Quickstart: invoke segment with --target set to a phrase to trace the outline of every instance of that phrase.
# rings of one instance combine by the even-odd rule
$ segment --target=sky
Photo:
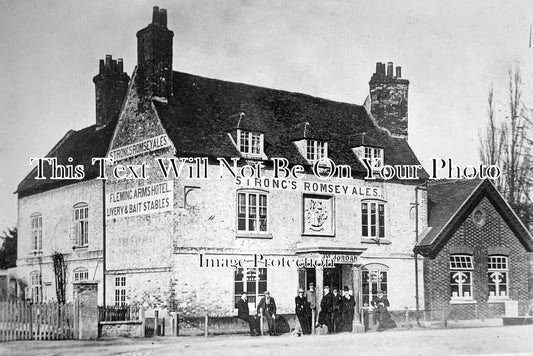
[[[343,102],[362,104],[368,93],[368,83],[377,62],[391,62],[402,67],[402,76],[409,80],[409,143],[423,164],[428,168],[432,158],[452,158],[456,165],[479,164],[478,136],[487,119],[487,94],[489,85],[494,84],[497,115],[506,117],[507,77],[508,69],[519,64],[523,75],[523,97],[533,105],[533,49],[529,48],[530,26],[533,21],[533,8],[530,1],[450,1],[410,0],[399,1],[293,0],[235,1],[161,0],[156,2],[135,0],[112,1],[88,0],[0,0],[0,231],[16,224],[17,210],[16,186],[30,171],[29,157],[43,157],[69,129],[77,130],[95,124],[95,105],[93,77],[97,74],[99,60],[107,54],[124,59],[125,69],[130,75],[136,63],[136,32],[151,22],[152,6],[159,6],[168,10],[168,27],[174,31],[174,70],[214,78],[303,93]]]

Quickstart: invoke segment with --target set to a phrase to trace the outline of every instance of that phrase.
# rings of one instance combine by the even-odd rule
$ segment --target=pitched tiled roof
[[[115,124],[112,124],[99,128],[96,124],[78,131],[70,130],[45,157],[57,157],[57,164],[68,165],[83,165],[85,170],[85,176],[83,180],[87,180],[94,179],[98,174],[98,167],[92,165],[92,157],[105,157],[115,128]],[[80,182],[80,180],[54,180],[50,179],[40,180],[36,180],[37,172],[37,166],[25,177],[19,185],[16,192],[20,197],[29,195],[71,184]],[[51,168],[47,163],[44,166],[45,177],[51,177]],[[73,162],[68,162],[69,157],[73,158]]]
[[[265,132],[265,154],[269,157],[283,157],[295,164],[309,165],[307,160],[302,157],[291,140],[293,131],[307,121],[315,139],[327,139],[330,158],[337,164],[349,164],[355,174],[365,174],[365,170],[350,148],[354,147],[352,138],[364,132],[367,138],[385,148],[385,164],[396,165],[414,165],[420,163],[406,141],[400,138],[395,138],[375,125],[363,106],[333,101],[302,94],[207,78],[174,71],[174,95],[168,100],[168,104],[154,101],[164,127],[176,148],[178,156],[239,157],[239,153],[227,133],[236,128]],[[86,171],[85,180],[94,178],[98,173],[91,163],[91,157],[103,157],[107,153],[115,124],[99,129],[94,125],[78,131],[72,131],[49,152],[48,157],[58,157],[58,164],[68,164],[67,157],[74,157],[72,164],[83,164]],[[78,180],[35,180],[36,173],[34,169],[18,186],[17,193],[23,196],[78,182]],[[420,178],[427,178],[427,174],[421,171]]]
[[[396,165],[417,165],[419,161],[405,140],[392,137],[373,123],[363,106],[333,101],[302,94],[201,77],[174,71],[174,95],[167,104],[155,103],[161,120],[177,150],[177,155],[201,154],[214,157],[239,156],[229,136],[224,134],[231,127],[236,127],[235,123],[240,113],[246,114],[241,123],[265,132],[265,154],[269,157],[284,157],[295,164],[308,165],[307,161],[301,156],[292,141],[296,129],[303,128],[304,123],[308,122],[314,138],[328,140],[329,157],[337,164],[347,164],[352,166],[353,172],[361,174],[366,173],[364,166],[358,160],[351,149],[350,137],[365,132],[367,137],[385,148],[385,164]],[[427,174],[422,171],[421,177],[426,178]]]
[[[483,197],[487,197],[528,251],[533,251],[533,239],[520,220],[491,182],[487,180],[475,179],[471,180],[462,180],[433,182],[427,185],[428,199],[428,224],[430,228],[419,242],[415,248],[415,252],[430,255],[438,253],[443,246],[477,205]]]

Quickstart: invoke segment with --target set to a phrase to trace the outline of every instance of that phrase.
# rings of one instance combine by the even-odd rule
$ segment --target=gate
[[[0,302],[0,341],[25,340],[59,340],[72,339],[77,338],[76,321],[77,311],[73,304],[45,303]]]

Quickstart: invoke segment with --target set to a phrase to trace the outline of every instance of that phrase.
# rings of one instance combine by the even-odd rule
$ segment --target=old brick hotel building
[[[138,63],[131,77],[124,72],[122,60],[108,56],[100,61],[99,72],[93,79],[96,89],[96,124],[78,131],[69,131],[45,157],[57,157],[57,164],[84,165],[84,179],[60,180],[36,178],[36,168],[17,186],[19,242],[17,273],[27,284],[26,298],[49,300],[55,299],[55,282],[51,256],[55,251],[64,255],[67,265],[67,298],[72,299],[72,282],[86,280],[98,281],[99,304],[116,305],[140,303],[149,308],[189,316],[234,316],[235,301],[246,291],[252,308],[266,289],[276,298],[280,314],[293,314],[296,289],[313,282],[318,286],[348,286],[354,291],[359,309],[364,308],[379,290],[387,294],[393,310],[416,309],[417,297],[421,308],[442,308],[466,318],[502,315],[505,300],[517,301],[522,312],[532,295],[527,285],[527,253],[532,251],[532,238],[488,180],[427,184],[427,174],[421,169],[418,179],[365,180],[366,171],[362,158],[370,159],[378,169],[382,165],[420,165],[407,141],[409,81],[401,77],[401,68],[378,63],[369,83],[370,94],[364,105],[337,102],[308,95],[207,78],[173,70],[173,32],[167,28],[167,11],[154,7],[152,23],[138,32]],[[351,178],[333,177],[324,180],[311,171],[315,161],[328,162],[350,168]],[[275,160],[284,158],[290,167],[303,166],[299,179],[275,179]],[[262,174],[260,179],[234,179],[230,172],[234,159],[245,173],[254,169]],[[106,168],[107,179],[96,179],[102,173],[92,159],[96,157],[113,157],[114,163]],[[310,261],[333,260],[333,265],[287,265],[292,261],[306,259]],[[172,170],[172,160],[183,165],[178,178]],[[44,164],[46,178],[52,175],[52,165]],[[141,174],[145,165],[148,179],[133,179]],[[416,271],[414,250],[422,255]]]

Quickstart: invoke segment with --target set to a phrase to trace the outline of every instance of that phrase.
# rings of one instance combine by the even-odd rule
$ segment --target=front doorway
[[[342,277],[342,264],[336,264],[334,268],[323,268],[323,286],[330,286],[330,290],[336,289],[341,290],[343,284]],[[306,268],[306,278],[305,285],[307,289],[312,282],[317,287],[316,280],[316,270],[313,268]]]

